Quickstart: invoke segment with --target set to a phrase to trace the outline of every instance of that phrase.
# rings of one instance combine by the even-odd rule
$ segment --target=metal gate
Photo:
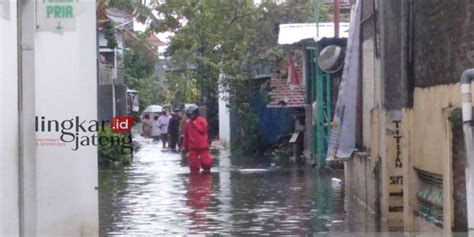
[[[307,47],[306,51],[307,69],[306,73],[307,93],[308,102],[314,105],[313,108],[313,147],[312,147],[314,162],[319,168],[326,168],[326,153],[330,138],[332,116],[331,99],[331,88],[332,76],[320,70],[318,63],[320,51],[318,47]]]

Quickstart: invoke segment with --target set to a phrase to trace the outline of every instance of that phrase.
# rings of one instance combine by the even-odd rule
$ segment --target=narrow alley
[[[92,0],[0,0],[0,158],[0,237],[63,236],[67,237],[192,235],[257,236],[263,235],[370,236],[441,236],[474,235],[474,0]]]

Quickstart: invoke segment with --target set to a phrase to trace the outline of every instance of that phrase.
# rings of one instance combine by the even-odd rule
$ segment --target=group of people
[[[187,154],[189,167],[192,173],[199,172],[201,167],[205,172],[209,172],[212,164],[212,158],[209,150],[208,127],[206,119],[200,116],[199,113],[198,106],[192,105],[185,109],[186,118],[182,118],[179,109],[175,109],[170,115],[165,108],[160,115],[155,115],[152,120],[149,114],[145,114],[142,119],[142,136],[152,138],[156,141],[161,140],[164,148],[169,148],[173,151],[177,151],[177,148],[186,154]]]
[[[160,141],[161,139],[163,149],[169,148],[173,151],[176,151],[176,147],[180,148],[180,144],[179,140],[180,136],[180,131],[181,117],[179,109],[177,109],[169,115],[166,109],[163,109],[160,115],[154,115],[152,119],[150,118],[150,114],[145,114],[142,119],[142,136],[149,138],[153,138],[154,141]]]

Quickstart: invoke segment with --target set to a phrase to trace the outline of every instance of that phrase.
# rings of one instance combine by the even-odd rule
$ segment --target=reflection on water
[[[310,168],[277,168],[269,167],[241,158],[230,159],[228,154],[219,154],[219,161],[210,174],[189,174],[187,166],[177,154],[162,152],[159,145],[147,140],[140,140],[142,146],[132,166],[123,171],[100,171],[100,235],[127,234],[182,234],[191,233],[258,234],[264,233],[281,234],[305,234],[319,232],[377,231],[378,227],[370,213],[353,209],[357,206],[344,197],[343,187],[340,178],[343,174],[334,172],[322,174]]]

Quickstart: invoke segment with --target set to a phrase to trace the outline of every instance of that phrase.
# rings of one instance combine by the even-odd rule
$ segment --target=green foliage
[[[287,159],[292,155],[287,147],[280,147],[272,151],[271,155],[272,163],[278,164],[279,163],[280,163],[286,159]]]
[[[142,52],[136,51],[132,49],[126,49],[124,52],[124,58],[125,74],[130,76],[130,77],[139,79],[148,77],[153,76],[154,72],[154,65],[148,62]],[[134,86],[134,81],[129,81],[129,86]]]
[[[277,64],[286,59],[286,49],[277,44],[279,24],[286,23],[315,22],[314,0],[285,1],[281,4],[277,4],[272,0],[262,0],[260,4],[256,5],[253,0],[241,0],[237,1],[221,0],[198,0],[162,1],[157,3],[155,9],[160,13],[160,19],[148,16],[150,10],[143,6],[140,2],[127,4],[125,0],[109,0],[111,4],[126,9],[130,8],[140,16],[152,20],[147,32],[154,31],[176,31],[175,36],[171,38],[171,43],[167,53],[170,59],[170,67],[176,70],[167,73],[168,94],[163,98],[156,94],[163,94],[164,90],[151,81],[147,81],[148,75],[146,68],[142,68],[140,61],[133,57],[128,60],[126,54],[126,68],[126,80],[129,87],[140,91],[141,104],[143,108],[150,103],[157,103],[166,100],[170,102],[196,102],[201,98],[205,99],[208,110],[211,135],[217,131],[217,112],[218,82],[220,73],[227,75],[221,82],[229,91],[228,104],[229,108],[237,115],[239,134],[246,140],[238,145],[247,152],[255,151],[258,146],[257,130],[259,121],[257,117],[251,113],[248,102],[252,100],[248,81],[251,77],[252,66],[261,61],[269,61]],[[323,8],[321,12],[321,18],[327,17],[330,10]],[[184,19],[187,24],[182,24]]]
[[[123,145],[116,143],[108,142],[103,145],[99,142],[99,163],[106,166],[119,167],[127,166],[131,164],[132,160],[133,152],[124,152]],[[107,140],[110,141],[113,139],[118,140],[123,142],[125,135],[121,133],[114,133],[108,125],[99,131],[99,137],[106,137]]]
[[[118,45],[115,34],[115,29],[113,23],[110,21],[108,21],[105,26],[104,33],[104,37],[107,41],[107,47],[111,49],[115,49]]]
[[[165,90],[154,75],[155,72],[154,65],[149,62],[141,52],[138,52],[132,49],[128,49],[124,51],[124,58],[125,82],[128,87],[135,90],[139,91],[140,108],[143,109],[152,104],[157,104],[165,102],[166,98],[164,94]]]
[[[192,102],[198,101],[199,97],[199,90],[197,86],[197,81],[195,77],[195,73],[189,70],[183,73],[169,72],[166,74],[167,82],[167,87],[170,93],[171,98],[173,98],[171,102],[179,103],[183,103]]]
[[[198,85],[198,76],[199,76],[195,70],[189,70],[193,65],[189,62],[193,55],[187,50],[177,50],[169,61],[169,64],[173,70],[171,70],[166,73],[167,83],[167,87],[170,93],[170,97],[174,99],[170,102],[181,103],[193,102],[198,101],[200,95]]]
[[[333,22],[334,18],[333,11],[334,13],[334,5],[332,4],[324,4],[320,6],[320,22]],[[350,10],[341,10],[340,12],[339,19],[340,17],[340,22],[349,22],[350,18]]]
[[[227,88],[229,93],[228,106],[237,115],[238,131],[242,139],[237,148],[245,153],[255,152],[258,147],[258,126],[259,122],[257,116],[250,111],[251,91],[248,84],[251,74],[251,67],[263,59],[277,64],[286,58],[286,50],[277,44],[279,24],[284,23],[309,22],[314,21],[314,0],[286,1],[280,5],[270,0],[264,0],[258,6],[251,0],[230,1],[226,0],[186,0],[184,1],[167,1],[157,7],[158,11],[163,14],[162,29],[177,29],[177,33],[171,40],[171,44],[167,53],[171,59],[171,68],[183,68],[168,74],[168,86],[178,101],[192,101],[201,96],[207,97],[209,111],[217,110],[218,80],[221,72],[227,76],[220,82]],[[208,113],[211,127],[217,127],[217,113]],[[189,71],[187,65],[196,65],[197,69]],[[185,25],[179,24],[180,19],[188,19]],[[194,92],[203,92],[202,96]]]

